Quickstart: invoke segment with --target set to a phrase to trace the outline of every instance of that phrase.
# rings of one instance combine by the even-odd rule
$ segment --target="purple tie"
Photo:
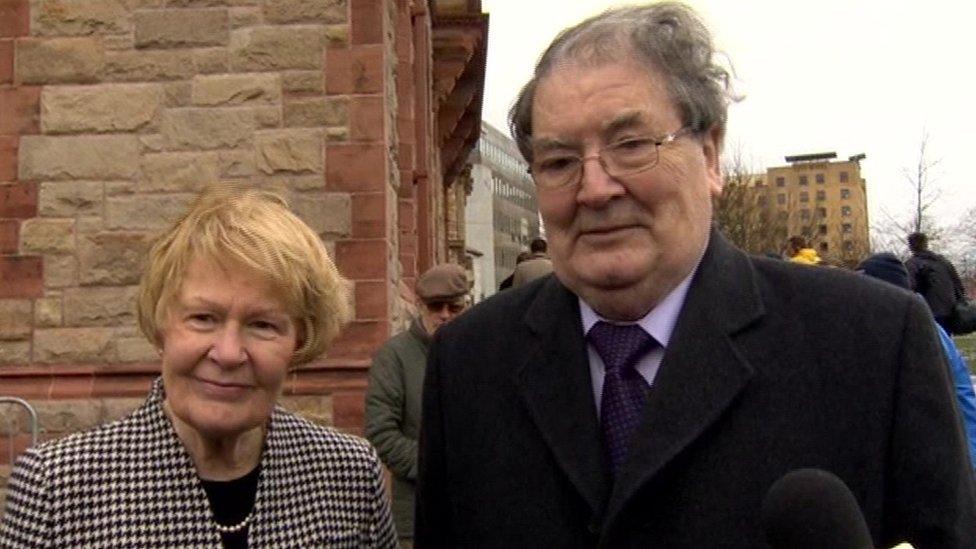
[[[638,325],[614,325],[600,320],[588,332],[587,337],[603,360],[606,369],[601,400],[601,426],[612,468],[615,472],[623,462],[628,450],[631,437],[640,421],[640,415],[651,387],[635,368],[638,361],[657,344],[656,340]]]

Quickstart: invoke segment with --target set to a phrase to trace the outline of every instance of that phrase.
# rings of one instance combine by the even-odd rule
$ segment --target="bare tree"
[[[935,170],[941,163],[941,159],[931,160],[928,155],[929,133],[923,130],[919,148],[917,163],[913,168],[906,168],[902,171],[913,191],[913,212],[910,224],[913,232],[930,232],[933,224],[928,218],[929,211],[942,194],[937,184],[938,179]]]
[[[761,171],[752,167],[750,162],[746,161],[739,146],[733,146],[722,165],[724,184],[721,196],[717,197],[714,204],[714,219],[717,226],[730,241],[747,252],[756,253],[779,249],[779,243],[769,246],[779,236],[774,229],[777,221],[766,202],[768,198],[762,184],[763,175]]]

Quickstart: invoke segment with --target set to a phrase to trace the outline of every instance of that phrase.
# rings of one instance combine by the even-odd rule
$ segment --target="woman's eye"
[[[211,326],[215,323],[215,319],[213,315],[206,313],[194,313],[187,317],[190,324],[197,327],[207,327]]]

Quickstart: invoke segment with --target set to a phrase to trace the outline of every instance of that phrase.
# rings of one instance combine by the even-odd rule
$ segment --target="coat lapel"
[[[670,461],[698,437],[726,410],[753,375],[753,367],[737,352],[735,334],[762,316],[763,308],[751,263],[745,255],[732,247],[713,229],[708,248],[690,288],[650,394],[643,421],[635,434],[628,460],[618,473],[607,511],[607,529],[637,490],[651,480]]]
[[[515,377],[524,402],[559,465],[596,515],[602,514],[610,484],[592,392],[592,387],[577,298],[553,276],[545,282],[527,311],[525,321],[534,339],[534,343]]]

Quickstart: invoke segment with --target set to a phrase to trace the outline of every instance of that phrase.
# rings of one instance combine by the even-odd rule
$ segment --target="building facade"
[[[835,161],[836,153],[786,156],[787,165],[768,168],[764,175],[755,177],[752,184],[755,191],[756,204],[775,234],[775,240],[783,245],[789,236],[803,236],[829,263],[853,267],[870,252],[866,183],[860,172],[860,162],[865,155],[858,155],[844,161]]]
[[[472,270],[475,274],[474,300],[479,301],[496,292],[499,284],[513,272],[518,254],[527,249],[531,240],[542,233],[534,184],[528,172],[528,167],[513,140],[489,124],[481,122],[481,138],[471,156],[471,192],[466,206],[467,241],[472,259]]]
[[[466,196],[464,166],[479,137],[488,23],[478,0],[227,0],[223,1],[3,0],[0,13],[0,395],[27,398],[41,413],[42,438],[85,428],[118,416],[137,404],[159,372],[158,354],[137,331],[133,304],[143,256],[155,234],[175,220],[202,187],[229,181],[276,189],[327,244],[341,272],[353,283],[354,319],[327,356],[291,373],[285,389],[288,403],[308,416],[353,432],[361,430],[366,372],[375,349],[404,325],[413,306],[416,274],[457,254],[459,217]],[[0,467],[28,441],[22,422],[0,433]]]

